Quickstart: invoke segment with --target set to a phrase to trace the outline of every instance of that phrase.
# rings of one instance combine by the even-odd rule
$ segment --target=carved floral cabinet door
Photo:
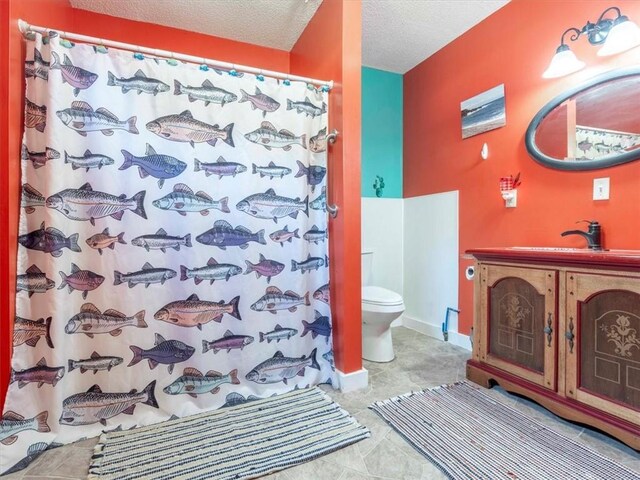
[[[627,420],[637,423],[640,416],[640,278],[567,272],[567,302],[565,342],[566,372],[566,396]]]
[[[556,389],[557,302],[558,274],[557,270],[550,270],[483,264],[481,270],[480,306],[482,315],[486,315],[487,322],[482,322],[485,330],[481,334],[480,356],[482,361],[548,389]]]

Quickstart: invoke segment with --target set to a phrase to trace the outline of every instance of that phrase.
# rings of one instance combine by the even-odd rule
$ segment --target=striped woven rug
[[[250,479],[300,464],[359,441],[370,436],[369,430],[360,424],[321,390],[315,388],[298,390],[279,396],[127,431],[109,433],[101,437],[94,454],[88,475],[88,480],[151,480]]]
[[[458,480],[579,480],[640,480],[640,476],[621,465],[553,431],[532,419],[484,394],[480,389],[466,382],[403,395],[373,404],[369,407],[377,413],[415,448],[439,468],[447,478]]]

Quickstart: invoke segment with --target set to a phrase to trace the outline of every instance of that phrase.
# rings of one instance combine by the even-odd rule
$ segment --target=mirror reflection
[[[628,75],[608,78],[561,96],[551,102],[540,111],[530,126],[527,135],[527,147],[536,160],[553,167],[567,169],[590,169],[613,165],[640,158],[640,74]]]

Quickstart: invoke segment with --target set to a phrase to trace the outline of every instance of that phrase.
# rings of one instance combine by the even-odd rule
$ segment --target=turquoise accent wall
[[[378,175],[384,178],[383,198],[402,198],[403,142],[403,75],[371,68],[362,67],[362,197],[377,197],[373,185]]]

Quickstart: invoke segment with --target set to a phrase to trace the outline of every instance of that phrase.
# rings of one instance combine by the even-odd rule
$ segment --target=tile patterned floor
[[[326,388],[327,392],[340,404],[371,430],[372,436],[366,440],[306,464],[267,476],[264,480],[439,480],[445,478],[434,466],[418,453],[374,413],[366,408],[373,402],[410,391],[462,380],[465,375],[465,363],[469,356],[467,351],[408,329],[400,327],[393,330],[397,358],[389,364],[364,363],[370,374],[370,386],[362,391],[346,394]],[[636,452],[610,437],[562,420],[531,401],[507,393],[498,387],[487,391],[501,401],[512,406],[552,428],[640,472],[640,455]],[[1,480],[77,480],[86,478],[89,462],[96,439],[91,439],[46,452],[26,470],[5,477]]]

